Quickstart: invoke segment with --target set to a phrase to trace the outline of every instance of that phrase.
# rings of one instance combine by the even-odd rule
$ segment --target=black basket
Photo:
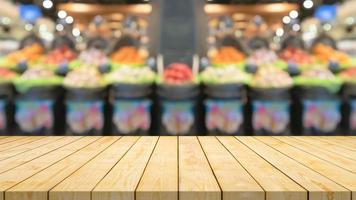
[[[236,125],[236,130],[228,130],[222,130],[228,127],[219,127],[219,125],[214,129],[209,130],[208,125],[208,118],[211,113],[208,112],[207,107],[205,107],[205,127],[207,131],[208,135],[243,135],[245,131],[245,108],[247,100],[247,89],[244,84],[238,83],[234,83],[232,84],[205,84],[204,86],[205,100],[213,103],[215,102],[219,102],[219,104],[229,104],[231,105],[237,102],[242,105],[240,116],[241,114],[242,119],[241,123],[238,128]],[[229,110],[229,112],[233,110]],[[218,113],[221,114],[225,113]]]
[[[342,89],[342,92],[341,92],[343,100],[342,111],[342,129],[343,133],[351,135],[356,135],[356,130],[352,127],[351,122],[351,116],[355,111],[352,105],[352,102],[356,101],[356,84],[354,83],[345,83]]]
[[[304,122],[303,124],[304,108],[303,103],[306,99],[312,102],[314,101],[327,100],[339,101],[340,99],[337,93],[334,93],[328,90],[327,88],[319,86],[300,86],[296,88],[296,94],[298,97],[298,103],[301,105],[299,106],[302,110],[299,117],[298,116],[298,121],[300,121],[301,127],[301,133],[304,135],[336,135],[340,134],[340,126],[341,122],[338,123],[334,130],[328,131],[322,131],[315,127],[309,128],[305,127]],[[340,114],[341,114],[342,109],[339,110]]]
[[[13,130],[12,129],[14,125],[14,106],[12,100],[14,92],[14,89],[12,84],[10,83],[2,83],[4,84],[0,84],[0,100],[4,102],[3,109],[1,115],[3,115],[5,121],[4,122],[4,127],[0,129],[0,135],[8,135],[12,134]]]
[[[283,131],[275,132],[264,128],[260,129],[255,129],[253,125],[253,119],[254,115],[259,113],[254,113],[252,109],[251,111],[252,115],[251,116],[251,121],[247,122],[250,123],[248,126],[252,130],[254,135],[266,136],[271,135],[275,135],[279,136],[290,135],[291,133],[291,87],[273,88],[259,88],[255,87],[257,88],[250,88],[249,97],[251,100],[251,106],[255,101],[259,101],[264,102],[264,101],[271,102],[277,102],[281,101],[285,102],[289,104],[288,109],[288,117],[289,121],[286,122],[286,126]],[[273,116],[268,116],[271,117]]]
[[[200,103],[200,87],[198,84],[176,85],[171,85],[161,84],[157,86],[157,110],[155,122],[159,124],[156,125],[157,132],[161,135],[194,135],[198,134],[201,129],[202,125],[202,116],[203,110]],[[192,109],[187,109],[182,112],[188,115],[193,122],[188,126],[185,130],[178,133],[174,133],[168,129],[168,125],[164,123],[164,116],[171,116],[172,112],[166,109],[168,104],[176,106],[188,105]],[[183,124],[183,126],[187,124]]]
[[[245,98],[246,96],[246,89],[244,85],[242,84],[237,83],[235,84],[205,84],[204,87],[204,92],[208,97],[215,98],[229,99],[230,98],[236,99]]]
[[[110,130],[109,125],[109,109],[107,101],[107,88],[105,87],[89,88],[73,88],[67,87],[66,90],[66,104],[70,103],[68,102],[83,103],[89,101],[99,102],[102,103],[103,107],[102,113],[99,114],[103,117],[102,120],[103,125],[101,129],[94,129],[94,128],[89,130],[78,132],[75,131],[70,128],[68,116],[68,109],[66,109],[66,135],[79,135],[83,136],[84,135],[88,136],[95,135],[103,135],[104,133],[105,132]],[[68,107],[68,105],[65,106]]]
[[[120,83],[116,83],[118,84],[113,84],[110,88],[111,93],[114,98],[138,98],[145,97],[149,96],[152,92],[152,84],[132,84]]]
[[[151,128],[152,121],[153,117],[151,112],[153,105],[152,98],[153,88],[153,84],[128,84],[119,83],[113,84],[110,88],[110,93],[111,111],[112,111],[110,120],[111,126],[111,131],[112,135],[148,135]],[[121,131],[115,124],[114,119],[115,111],[114,102],[115,100],[131,102],[142,102],[147,101],[151,103],[148,110],[149,114],[150,127],[146,130],[139,129],[134,131],[126,132]],[[117,111],[120,112],[126,112],[124,111]]]
[[[16,124],[17,134],[22,135],[55,135],[62,134],[64,119],[62,99],[63,95],[63,89],[59,86],[37,86],[31,88],[25,92],[17,94],[15,98],[16,100],[25,101],[31,102],[31,101],[35,102],[37,101],[48,100],[53,102],[50,112],[53,117],[52,127],[44,128],[44,127],[34,131],[30,131],[22,130],[17,121]],[[16,102],[14,107],[17,107]]]

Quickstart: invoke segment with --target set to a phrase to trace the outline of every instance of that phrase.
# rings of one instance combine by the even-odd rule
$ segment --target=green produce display
[[[49,87],[53,86],[60,85],[62,84],[63,78],[62,78],[58,76],[51,70],[45,67],[37,65],[32,67],[24,72],[21,76],[15,79],[14,82],[16,88],[20,93],[24,93],[30,89],[30,88],[37,87]]]
[[[68,73],[66,77],[64,78],[63,83],[64,86],[70,88],[98,88],[106,86],[106,82],[97,69],[90,67],[80,67]]]
[[[154,82],[156,77],[155,73],[149,68],[147,67],[137,68],[128,66],[124,66],[117,69],[105,76],[106,81],[111,84],[117,83],[134,84],[149,84]]]
[[[103,50],[92,48],[91,48],[81,52],[78,57],[78,59],[74,60],[71,63],[70,61],[69,67],[73,69],[84,65],[87,66],[97,67],[101,65],[107,64],[111,61],[109,59]]]
[[[263,49],[265,48],[254,51],[251,55],[250,55],[246,61],[245,66],[245,70],[249,70],[249,67],[253,66],[257,68],[257,69],[260,68],[268,67],[273,65],[276,68],[283,69],[281,70],[286,70],[288,67],[288,63],[284,60],[279,58],[277,54],[273,51],[268,49]]]
[[[353,68],[346,69],[345,71],[341,72],[339,76],[344,82],[348,83],[352,83],[356,84],[356,67],[351,67]]]
[[[16,78],[17,76],[17,74],[16,73],[9,69],[0,67],[0,84],[2,83],[6,83],[10,82]]]
[[[254,76],[251,81],[251,86],[255,88],[284,88],[291,87],[293,84],[293,80],[289,75],[289,74],[281,69],[277,68],[273,66],[265,66],[267,67],[260,68]]]
[[[295,84],[299,86],[314,87],[324,87],[330,91],[330,92],[334,93],[338,92],[343,82],[340,78],[336,76],[329,70],[325,68],[318,66],[313,66],[308,69],[303,71],[301,75],[295,78],[294,79]]]
[[[229,66],[225,67],[218,67],[220,68],[213,67],[209,67],[200,74],[200,78],[203,83],[208,84],[222,84],[241,83],[248,84],[251,78],[251,76],[242,70],[234,66]]]

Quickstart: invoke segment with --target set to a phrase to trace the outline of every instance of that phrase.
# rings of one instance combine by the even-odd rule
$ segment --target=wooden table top
[[[10,137],[2,136],[0,140],[0,200],[139,200],[292,200],[356,200],[356,137],[210,137],[102,137]]]

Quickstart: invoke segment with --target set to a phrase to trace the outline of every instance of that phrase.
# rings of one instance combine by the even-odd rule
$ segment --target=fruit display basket
[[[112,113],[110,122],[111,124],[111,133],[117,135],[147,135],[151,129],[152,119],[153,95],[153,87],[156,76],[155,72],[147,67],[137,67],[128,66],[124,67],[121,67],[113,71],[106,76],[106,80],[110,85],[109,101],[112,109]]]
[[[225,67],[210,67],[203,71],[200,76],[204,88],[205,126],[210,135],[242,135],[245,131],[245,118],[244,116],[245,106],[247,102],[247,85],[251,76],[244,72],[238,67],[229,65]]]
[[[201,123],[198,120],[202,118],[199,116],[202,112],[199,101],[200,95],[200,89],[199,80],[197,76],[188,65],[181,63],[173,63],[166,68],[157,79],[157,114],[156,118],[158,133],[162,135],[194,135],[199,132]]]
[[[341,99],[337,96],[343,82],[329,70],[316,67],[311,67],[311,68],[303,72],[299,77],[295,78],[295,83],[297,87],[297,96],[299,103],[301,106],[301,114],[300,116],[302,132],[309,135],[326,135],[331,134],[338,130],[342,118],[341,113]]]
[[[60,98],[62,93],[60,87],[62,83],[62,78],[55,75],[54,72],[41,65],[37,65],[28,69],[20,76],[14,80],[14,84],[17,94],[14,101],[15,107],[15,118],[17,133],[21,134],[40,135],[52,135],[56,134],[56,127],[57,123],[61,117],[60,110],[61,99]]]
[[[264,67],[258,70],[251,81],[250,87],[251,87],[250,93],[251,105],[251,126],[255,135],[287,135],[291,134],[290,123],[291,125],[291,101],[290,90],[293,85],[293,81],[287,72],[272,66]]]
[[[14,113],[13,100],[15,92],[12,83],[13,79],[15,79],[18,75],[14,71],[7,68],[4,68],[0,67],[0,78],[1,76],[0,83],[0,136],[1,134],[5,134],[9,131],[12,131],[13,123],[13,115]]]
[[[78,68],[68,73],[63,82],[63,84],[67,92],[65,97],[66,115],[66,133],[70,135],[102,135],[105,127],[105,116],[108,116],[106,108],[107,102],[107,92],[106,83],[101,74],[95,69],[89,66],[87,67]]]
[[[287,135],[294,134],[329,135],[338,130],[354,134],[356,106],[355,83],[355,69],[350,56],[331,47],[327,47],[316,44],[309,51],[298,46],[288,45],[281,50],[275,51],[266,47],[244,51],[226,42],[214,52],[208,52],[208,66],[199,66],[200,60],[193,57],[192,67],[182,63],[173,63],[165,67],[160,62],[159,56],[154,59],[155,66],[147,65],[148,53],[131,43],[124,43],[111,50],[93,39],[86,49],[78,51],[65,42],[60,45],[52,45],[52,50],[46,52],[41,44],[32,43],[4,57],[0,63],[0,132],[15,130],[21,134],[33,135],[65,133],[69,135],[101,135],[105,134],[116,135],[195,135],[199,133],[213,135],[245,135],[251,133],[258,135]]]

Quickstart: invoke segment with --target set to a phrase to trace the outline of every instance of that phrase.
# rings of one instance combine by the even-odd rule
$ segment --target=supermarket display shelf
[[[42,200],[46,199],[55,200],[86,200],[90,199],[141,200],[215,200],[226,199],[277,200],[281,199],[290,200],[316,199],[351,200],[356,200],[356,137],[234,137],[230,136],[214,137],[178,137],[172,136],[150,137],[133,137],[126,136],[98,137],[10,137],[2,136],[0,140],[0,200]]]

